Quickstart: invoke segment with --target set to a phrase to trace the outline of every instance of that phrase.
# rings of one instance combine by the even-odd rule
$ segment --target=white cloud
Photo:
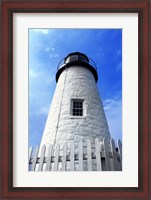
[[[122,100],[117,97],[116,97],[112,99],[106,99],[104,102],[104,109],[107,119],[108,123],[111,136],[112,137],[116,140],[119,138],[120,139],[122,139],[122,109]]]
[[[30,146],[34,147],[33,148],[37,146],[38,144],[39,146],[41,135],[38,129],[38,131],[33,130],[35,131],[31,132],[30,133],[29,142]]]
[[[48,34],[49,32],[49,30],[47,29],[34,29],[34,31],[39,32],[43,34]]]
[[[44,50],[49,51],[51,49],[48,47]]]
[[[40,75],[40,73],[30,69],[29,72],[29,76],[32,78],[38,78]]]
[[[122,69],[122,62],[119,62],[116,67],[116,71],[118,71]]]
[[[121,56],[121,52],[122,54],[121,50],[117,50],[116,53],[117,58],[118,57]]]
[[[122,53],[121,49],[117,49],[119,50],[114,51],[113,56],[114,61],[118,61],[116,60],[121,59],[122,55]]]
[[[39,79],[37,78],[42,78],[42,80],[40,79],[35,81],[41,82],[42,81],[46,83],[52,83],[55,79],[55,71],[52,71],[49,75],[45,70],[45,72],[40,70],[38,71],[39,70],[36,71],[32,69],[30,69],[29,72],[30,81],[37,79],[35,78]]]
[[[49,58],[56,58],[60,56],[57,54],[50,54]]]
[[[46,105],[41,107],[34,113],[37,115],[48,115],[49,110],[50,106],[50,104],[48,104]]]

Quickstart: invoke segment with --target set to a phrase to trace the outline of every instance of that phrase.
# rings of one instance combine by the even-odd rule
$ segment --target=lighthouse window
[[[78,56],[79,60],[80,60],[84,62],[87,62],[88,64],[88,60],[83,56],[80,55]]]
[[[83,116],[83,100],[72,100],[72,115],[75,116]]]
[[[78,56],[77,55],[73,55],[71,56],[70,57],[70,61],[73,61],[78,60]]]

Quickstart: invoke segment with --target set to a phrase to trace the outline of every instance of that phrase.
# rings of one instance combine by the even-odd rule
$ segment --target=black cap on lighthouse
[[[97,83],[98,78],[97,69],[95,62],[84,54],[79,52],[74,52],[69,54],[59,62],[57,69],[56,78],[56,83],[58,80],[60,75],[64,70],[65,69],[69,67],[75,66],[76,65],[80,66],[85,67],[91,71],[94,76],[94,77]]]

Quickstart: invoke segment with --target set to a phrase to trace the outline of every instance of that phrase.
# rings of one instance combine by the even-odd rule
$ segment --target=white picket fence
[[[117,141],[117,146],[116,148],[115,143],[113,139],[112,138],[109,142],[105,137],[101,143],[96,137],[94,146],[89,139],[84,142],[80,141],[78,147],[78,151],[79,152],[75,151],[75,147],[74,142],[70,142],[70,149],[68,144],[64,143],[63,147],[60,149],[61,146],[58,144],[55,145],[55,149],[51,143],[46,151],[46,145],[44,145],[39,152],[39,147],[36,147],[34,150],[31,146],[29,149],[29,171],[121,171],[122,169],[122,144],[120,140]]]

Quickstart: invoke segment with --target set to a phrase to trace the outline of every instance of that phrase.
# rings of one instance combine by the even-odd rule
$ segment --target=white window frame
[[[82,116],[82,119],[85,115],[84,103],[84,99],[71,99],[71,107],[70,114],[72,117],[81,118]],[[82,115],[73,115],[73,108],[74,110],[73,106],[73,102],[82,102]],[[75,109],[76,109],[76,108],[75,107]],[[77,109],[78,109],[78,108],[77,107]],[[80,111],[80,108],[79,109]]]

